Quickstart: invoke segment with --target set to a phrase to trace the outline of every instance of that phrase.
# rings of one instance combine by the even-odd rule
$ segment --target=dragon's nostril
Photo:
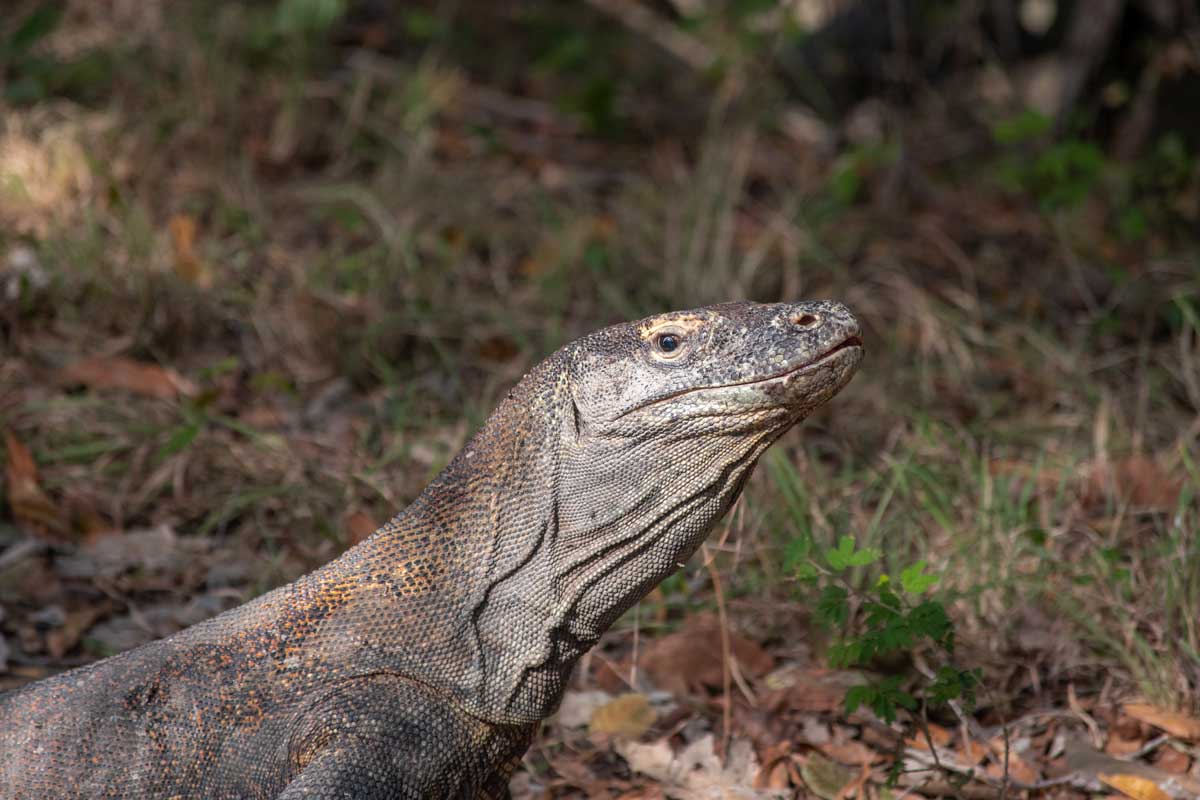
[[[792,317],[791,322],[798,327],[805,330],[809,330],[815,328],[820,325],[822,319],[818,315],[810,313],[803,313]]]

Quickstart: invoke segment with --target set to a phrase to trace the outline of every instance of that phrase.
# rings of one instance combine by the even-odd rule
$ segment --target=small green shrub
[[[880,560],[882,552],[874,548],[857,548],[854,536],[842,536],[836,548],[826,549],[823,565],[812,559],[798,568],[798,578],[820,589],[816,610],[817,619],[840,637],[829,650],[829,661],[838,668],[865,665],[881,657],[912,649],[926,643],[932,645],[939,655],[940,665],[915,688],[905,675],[892,675],[849,688],[844,701],[847,714],[864,705],[886,722],[894,722],[901,711],[908,712],[920,726],[924,719],[914,714],[923,706],[927,712],[960,701],[965,711],[973,708],[982,671],[964,668],[954,663],[955,629],[941,600],[927,597],[941,576],[927,572],[927,563],[922,559],[901,570],[897,578],[882,573],[868,592],[857,591],[847,574],[852,570],[870,566]]]

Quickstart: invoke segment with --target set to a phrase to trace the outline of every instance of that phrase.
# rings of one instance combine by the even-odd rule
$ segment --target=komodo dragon
[[[571,668],[613,622],[691,555],[738,495],[758,458],[781,434],[848,383],[863,354],[858,324],[844,306],[829,301],[768,305],[737,303],[666,314],[597,331],[559,350],[526,374],[457,456],[410,506],[366,540],[323,568],[238,608],[161,640],[0,696],[0,798],[495,798],[508,796],[507,781],[542,720],[558,706]]]

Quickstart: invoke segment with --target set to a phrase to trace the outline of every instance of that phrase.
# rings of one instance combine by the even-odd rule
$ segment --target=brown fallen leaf
[[[61,370],[57,381],[64,386],[81,384],[91,389],[102,390],[113,389],[127,391],[134,394],[168,400],[197,394],[198,390],[194,384],[173,370],[153,364],[120,357],[100,357],[83,359]]]
[[[485,361],[496,363],[501,363],[510,361],[518,355],[520,351],[516,343],[508,337],[492,335],[478,345],[478,354]]]
[[[628,693],[617,697],[594,710],[589,725],[589,734],[602,734],[631,739],[636,739],[646,732],[653,724],[657,717],[646,696],[639,693]]]
[[[715,754],[713,735],[705,735],[686,745],[678,752],[674,751],[668,738],[649,743],[621,740],[614,742],[613,748],[626,762],[631,770],[661,782],[667,796],[679,800],[698,800],[709,798],[747,799],[791,797],[791,791],[766,788],[755,789],[753,785],[759,766],[753,747],[747,740],[735,738],[731,743],[726,757],[722,759]]]
[[[904,740],[905,744],[909,747],[924,751],[930,751],[929,740],[930,738],[937,747],[944,747],[950,744],[954,735],[947,729],[934,723],[928,723],[927,728],[929,734],[928,739],[921,731]]]
[[[769,746],[760,754],[762,763],[754,779],[753,784],[753,789],[774,789],[785,790],[790,786],[790,778],[788,768],[788,763],[791,757],[792,746],[790,741],[784,740]]]
[[[971,739],[966,739],[957,750],[961,763],[969,765],[974,765],[979,763],[987,754],[987,747],[981,743]]]
[[[1179,738],[1192,741],[1200,740],[1200,719],[1178,712],[1166,710],[1146,703],[1125,703],[1122,708],[1125,714],[1162,730]]]
[[[1143,745],[1143,741],[1139,739],[1127,738],[1120,735],[1119,731],[1112,729],[1109,733],[1104,749],[1104,753],[1117,757],[1123,757],[1128,756],[1139,751]]]
[[[1123,761],[1095,750],[1085,741],[1068,738],[1064,746],[1064,754],[1066,771],[1075,772],[1082,776],[1102,780],[1104,775],[1120,775],[1141,778],[1161,788],[1170,782],[1175,797],[1200,797],[1200,781],[1187,775],[1173,775],[1139,761]]]
[[[28,532],[42,537],[61,538],[68,533],[68,526],[62,512],[39,485],[37,469],[31,453],[11,432],[6,430],[4,434],[6,450],[6,478],[8,503],[15,521]]]
[[[988,766],[988,771],[998,778],[1002,778],[1004,774],[1004,762],[1007,749],[1008,763],[1008,773],[1011,778],[1026,784],[1032,784],[1040,780],[1041,776],[1035,768],[1011,748],[1011,741],[1007,748],[1004,736],[998,736],[989,741],[988,745],[994,758],[994,762]]]
[[[855,780],[855,773],[850,769],[834,762],[817,753],[812,753],[801,767],[801,775],[808,790],[822,800],[840,800],[847,786]]]
[[[1107,498],[1114,495],[1139,508],[1172,509],[1177,504],[1182,486],[1182,480],[1169,474],[1155,459],[1144,455],[1133,455],[1113,461],[1101,461],[1094,464],[1087,473],[1083,496],[1085,504],[1103,506]]]
[[[1118,790],[1123,794],[1136,800],[1172,800],[1170,795],[1150,779],[1136,775],[1099,773],[1098,777],[1100,781]]]
[[[1025,785],[1037,783],[1041,778],[1037,771],[1016,753],[1010,753],[1008,761],[1008,777]],[[994,762],[987,765],[985,772],[994,778],[1003,779],[1005,775],[1003,764],[1003,750],[1001,750]]]
[[[236,412],[240,421],[254,428],[267,429],[282,427],[285,423],[285,416],[277,408],[267,405],[245,406]]]
[[[661,787],[654,786],[648,787],[640,787],[618,795],[617,800],[664,800],[666,795]]]
[[[114,524],[97,511],[90,508],[83,508],[76,511],[76,529],[80,531],[86,544],[104,537],[121,533]]]
[[[194,217],[186,214],[177,214],[171,218],[168,225],[174,252],[176,274],[184,280],[202,289],[210,289],[214,282],[213,271],[196,252],[195,245],[198,225]]]
[[[865,676],[861,673],[849,670],[833,670],[817,668],[792,668],[788,667],[767,675],[763,681],[769,690],[762,695],[763,706],[772,711],[794,711],[824,713],[839,713],[844,707],[844,699],[848,688],[866,682]]]
[[[1163,746],[1158,749],[1152,761],[1153,765],[1167,773],[1178,775],[1186,774],[1191,765],[1191,759],[1186,752],[1171,746]]]
[[[681,630],[650,642],[638,663],[656,686],[678,695],[684,695],[701,686],[715,689],[722,686],[724,678],[720,628],[716,616],[700,615],[693,619]],[[752,679],[763,675],[774,666],[774,658],[753,640],[730,632],[729,639],[731,653],[737,661],[742,675]]]
[[[343,520],[343,527],[347,533],[350,546],[356,545],[370,536],[379,527],[371,516],[361,511],[354,511],[346,515]]]
[[[45,650],[55,659],[60,659],[75,647],[85,633],[97,620],[111,612],[111,602],[105,602],[86,608],[76,609],[68,612],[62,625],[45,632]]]
[[[851,766],[860,766],[882,760],[882,756],[870,748],[858,741],[851,740],[843,742],[827,742],[816,746],[818,750],[828,758],[840,764]]]

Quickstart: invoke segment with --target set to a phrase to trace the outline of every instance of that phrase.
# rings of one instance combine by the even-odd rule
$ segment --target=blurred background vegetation
[[[528,2],[341,0],[7,0],[0,27],[0,427],[5,432],[7,491],[0,507],[0,686],[11,686],[170,632],[299,575],[358,540],[414,497],[523,371],[552,349],[601,324],[720,300],[831,297],[847,302],[865,323],[868,357],[859,376],[838,399],[772,451],[710,553],[716,572],[695,563],[665,584],[607,639],[602,652],[617,664],[635,638],[673,630],[718,600],[711,577],[719,574],[730,624],[779,663],[821,663],[830,635],[811,623],[811,593],[794,579],[799,565],[846,533],[882,551],[886,570],[926,558],[958,626],[961,660],[984,669],[995,715],[1082,697],[1145,695],[1162,704],[1195,708],[1200,683],[1200,5],[1185,0],[532,0]]]

